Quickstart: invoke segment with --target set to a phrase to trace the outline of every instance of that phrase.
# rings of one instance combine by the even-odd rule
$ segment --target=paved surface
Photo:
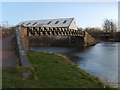
[[[13,48],[15,47],[12,46],[12,42],[11,41],[14,36],[15,35],[13,35],[3,38],[2,39],[2,67],[15,67],[17,63],[17,59],[14,53]],[[1,53],[1,52],[0,51],[0,53]]]

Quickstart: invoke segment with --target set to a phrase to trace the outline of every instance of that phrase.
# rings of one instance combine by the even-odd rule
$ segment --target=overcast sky
[[[56,18],[75,18],[76,21],[78,26],[81,27],[85,28],[86,27],[101,27],[103,23],[103,22],[106,18],[108,19],[112,19],[116,21],[118,20],[118,3],[116,2],[101,2],[103,3],[97,2],[83,2],[85,3],[79,2],[55,2],[57,3],[51,2],[44,3],[42,2],[15,2],[5,2],[3,3],[2,4],[2,20],[5,21],[9,21],[7,22],[11,25],[15,25],[20,22],[22,21],[29,20],[49,19]]]

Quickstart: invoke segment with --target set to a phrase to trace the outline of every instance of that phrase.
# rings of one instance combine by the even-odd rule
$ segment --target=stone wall
[[[19,31],[20,33],[23,46],[24,49],[27,54],[29,51],[29,45],[28,41],[27,32],[25,28],[26,27],[20,26],[19,27]]]
[[[84,42],[84,46],[92,45],[95,44],[95,40],[91,35],[86,32],[85,31]]]

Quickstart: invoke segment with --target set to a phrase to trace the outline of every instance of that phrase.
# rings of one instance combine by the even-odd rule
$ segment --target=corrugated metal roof
[[[18,25],[29,26],[27,27],[31,26],[29,27],[34,26],[38,27],[36,26],[41,27],[69,27],[74,18],[61,18],[59,19],[52,19],[38,20],[25,21],[18,23],[20,24],[16,24]]]

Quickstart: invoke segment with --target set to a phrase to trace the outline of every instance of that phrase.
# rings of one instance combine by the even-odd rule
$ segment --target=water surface
[[[98,43],[97,45],[81,49],[80,48],[70,47],[38,47],[40,48],[32,47],[31,49],[32,51],[41,52],[46,52],[61,53],[66,55],[72,59],[73,59],[74,62],[81,68],[91,73],[92,74],[97,76],[108,82],[112,85],[117,86],[118,84],[118,52],[120,45],[119,47],[119,43],[113,42],[101,42],[103,43]],[[120,71],[119,72],[120,74]]]

